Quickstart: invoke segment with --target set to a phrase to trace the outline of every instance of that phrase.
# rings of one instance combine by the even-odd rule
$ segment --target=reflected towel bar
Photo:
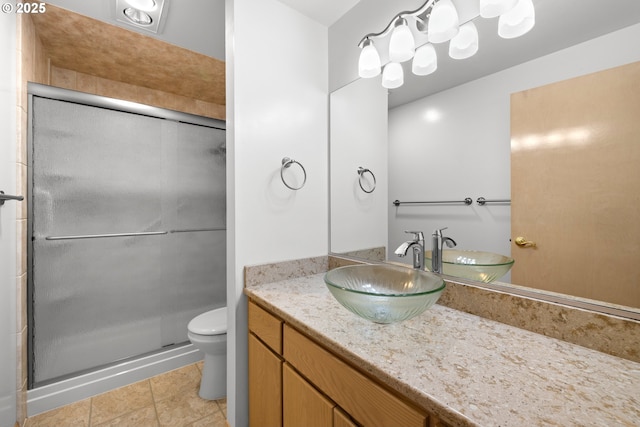
[[[2,206],[6,200],[24,201],[24,197],[23,196],[19,196],[5,195],[4,191],[0,190],[0,206]]]
[[[468,197],[461,201],[420,201],[406,202],[402,202],[398,200],[393,201],[393,205],[398,206],[402,204],[458,204],[462,203],[466,205],[471,205],[472,203],[472,199]]]
[[[226,227],[218,227],[216,228],[195,229],[192,229],[171,230],[170,233],[180,233],[197,232],[218,231],[222,231],[226,230]]]
[[[482,206],[488,203],[495,203],[510,204],[511,200],[509,199],[500,199],[488,200],[483,197],[479,197],[476,202],[477,202],[477,204]]]
[[[156,232],[150,232],[128,233],[105,234],[87,235],[61,236],[50,236],[45,238],[45,240],[64,240],[87,239],[101,238],[124,237],[140,236],[157,235],[165,235],[169,233],[166,231],[160,231]]]

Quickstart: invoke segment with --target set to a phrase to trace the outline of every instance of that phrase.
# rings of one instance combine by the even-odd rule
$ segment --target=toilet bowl
[[[204,353],[204,366],[202,374],[199,396],[204,399],[210,400],[214,400],[226,397],[226,374],[227,308],[224,307],[206,312],[197,316],[190,321],[188,325],[188,338],[194,346]]]

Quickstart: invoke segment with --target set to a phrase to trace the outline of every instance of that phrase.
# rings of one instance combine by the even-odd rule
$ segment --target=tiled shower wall
[[[27,82],[34,82],[151,105],[197,115],[225,120],[225,106],[164,92],[97,77],[52,65],[49,60],[43,44],[29,15],[25,14],[17,14],[17,77],[18,85],[17,108],[17,138],[18,144],[16,160],[18,172],[16,194],[27,195]],[[27,249],[26,245],[27,227],[27,199],[17,205],[17,229],[18,233],[17,250],[17,275],[16,279],[17,291],[17,334],[18,338],[17,353],[17,389],[18,393],[17,418],[19,424],[23,425],[26,418],[27,366]]]
[[[18,174],[16,194],[26,195],[27,191],[27,81],[42,83],[48,83],[48,64],[42,43],[35,32],[35,28],[28,14],[17,14],[17,53],[16,57],[18,90],[17,101],[17,153],[16,157],[17,165],[16,169]],[[16,310],[18,316],[17,323],[17,334],[18,338],[17,351],[17,419],[21,426],[26,418],[27,364],[27,258],[26,238],[27,234],[27,200],[16,204],[17,208],[17,276],[16,281],[18,290],[16,293],[18,298]]]

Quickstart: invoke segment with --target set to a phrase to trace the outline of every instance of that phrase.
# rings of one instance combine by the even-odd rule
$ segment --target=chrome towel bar
[[[19,196],[5,195],[4,191],[1,191],[0,189],[0,206],[2,206],[6,200],[10,200],[23,201],[24,199],[24,197],[23,196]]]
[[[466,205],[471,205],[472,203],[472,199],[468,197],[463,200],[453,201],[420,201],[402,202],[398,200],[393,201],[393,205],[398,206],[402,204],[458,204],[462,203]]]
[[[498,199],[488,200],[483,197],[479,197],[476,201],[478,205],[482,206],[488,203],[493,203],[508,204],[512,201],[509,199]]]

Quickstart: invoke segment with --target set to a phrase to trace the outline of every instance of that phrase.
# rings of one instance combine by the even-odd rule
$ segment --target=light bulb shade
[[[382,86],[388,89],[394,89],[400,87],[404,82],[404,73],[401,64],[394,62],[389,62],[384,68],[382,75]]]
[[[429,43],[417,48],[412,64],[412,71],[415,75],[424,76],[433,73],[437,68],[437,55],[434,46]]]
[[[389,43],[389,59],[393,62],[403,62],[412,58],[415,51],[415,41],[413,35],[406,22],[406,20],[402,19],[402,23],[396,26],[392,31]]]
[[[460,31],[455,37],[451,39],[449,46],[449,56],[454,59],[465,59],[474,55],[478,50],[478,32],[474,23],[470,21],[460,27]]]
[[[479,6],[480,10],[480,15],[484,18],[491,18],[496,17],[505,13],[512,9],[518,2],[518,0],[480,0]]]
[[[459,32],[459,19],[458,14],[451,0],[439,0],[433,7],[429,18],[427,30],[429,42],[435,43],[439,43],[447,41],[454,37]]]
[[[371,78],[380,74],[381,70],[381,61],[377,50],[370,40],[366,40],[360,54],[359,61],[359,76],[363,78]]]
[[[518,0],[517,4],[514,8],[500,16],[498,24],[498,33],[500,37],[508,39],[518,37],[524,35],[534,27],[535,23],[535,11],[532,0]]]

